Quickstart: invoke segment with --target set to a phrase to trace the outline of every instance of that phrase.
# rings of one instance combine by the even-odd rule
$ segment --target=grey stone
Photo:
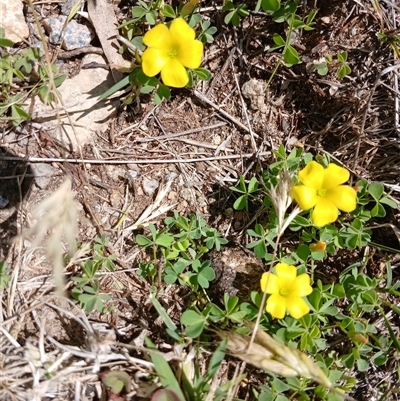
[[[9,200],[0,194],[0,209],[4,208],[8,205],[9,201]]]
[[[74,5],[78,2],[81,4],[82,2],[82,0],[64,0],[64,3],[62,3],[61,8],[61,14],[68,16],[72,9]]]
[[[157,180],[153,180],[146,178],[144,178],[142,184],[143,189],[144,191],[147,195],[151,195],[156,191],[159,186],[159,182]]]
[[[51,17],[43,20],[43,25],[48,33],[49,34],[50,42],[57,44],[63,39],[62,46],[65,50],[71,50],[88,46],[95,36],[94,28],[81,24],[74,20],[70,21],[63,31],[67,16],[60,16],[58,17]]]
[[[116,114],[119,100],[99,100],[98,97],[111,87],[114,83],[111,74],[107,71],[101,68],[81,70],[79,74],[70,79],[66,79],[58,89],[61,94],[65,109],[69,114],[70,119],[62,112],[60,124],[53,107],[45,105],[37,100],[33,108],[32,117],[34,121],[39,122],[48,130],[50,134],[62,142],[74,151],[91,142],[95,136],[97,132],[102,132],[106,130],[109,124],[110,119]],[[104,64],[105,60],[102,56],[90,54],[84,57],[84,63],[93,62]],[[71,126],[71,121],[74,126],[74,130]]]
[[[32,163],[31,167],[32,171],[35,176],[35,182],[37,186],[41,189],[43,189],[47,188],[51,181],[52,181],[53,177],[59,174],[59,170],[46,163]]]
[[[5,37],[13,42],[18,43],[22,41],[22,39],[29,37],[30,32],[25,20],[23,13],[23,2],[20,0],[0,0],[0,26],[5,29]]]

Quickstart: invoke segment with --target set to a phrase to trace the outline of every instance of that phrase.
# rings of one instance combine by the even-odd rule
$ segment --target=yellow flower
[[[195,31],[181,18],[177,18],[171,22],[169,29],[165,24],[158,24],[145,34],[143,38],[143,43],[148,47],[144,52],[142,56],[142,65],[143,71],[147,76],[152,77],[161,72],[161,78],[164,84],[167,86],[180,88],[186,86],[189,80],[188,74],[185,68],[196,68],[200,66],[203,53],[203,45],[200,41],[195,39]]]
[[[281,319],[285,317],[286,309],[293,318],[298,319],[308,313],[310,309],[302,297],[309,295],[313,290],[310,284],[310,277],[306,274],[297,275],[297,271],[296,267],[288,265],[284,263],[278,263],[275,268],[276,274],[270,273],[263,273],[261,280],[261,287],[262,291],[271,294],[266,303],[266,311],[276,318]]]
[[[323,226],[329,223],[336,221],[338,217],[338,210],[345,212],[350,212],[355,210],[357,202],[357,195],[355,190],[351,187],[347,185],[341,185],[349,179],[349,171],[344,168],[331,163],[325,168],[315,161],[311,161],[304,169],[299,172],[299,176],[300,180],[303,185],[293,186],[291,193],[292,198],[295,199],[301,209],[306,210],[313,208],[312,217],[313,223],[317,226]]]

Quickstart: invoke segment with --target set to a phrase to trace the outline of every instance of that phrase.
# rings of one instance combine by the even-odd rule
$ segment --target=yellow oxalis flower
[[[276,274],[270,273],[263,273],[261,280],[261,287],[262,291],[271,294],[268,299],[266,305],[266,311],[276,318],[283,319],[287,310],[293,318],[298,319],[308,313],[310,309],[302,297],[309,295],[313,290],[310,284],[310,277],[306,274],[297,275],[297,270],[295,266],[290,266],[284,263],[278,263],[275,268]]]
[[[198,68],[201,63],[203,52],[203,43],[195,39],[195,31],[181,18],[177,18],[171,22],[169,29],[165,24],[158,24],[145,34],[143,38],[143,43],[148,47],[144,52],[142,56],[142,67],[143,71],[147,76],[152,77],[161,72],[161,79],[166,86],[181,88],[187,85],[189,79],[186,68]]]
[[[323,226],[329,223],[336,221],[338,217],[338,210],[345,212],[350,212],[356,209],[357,201],[357,195],[355,190],[351,187],[347,185],[341,185],[349,179],[350,175],[348,170],[335,164],[331,163],[325,168],[315,161],[311,161],[306,167],[299,172],[299,176],[300,180],[303,185],[294,186],[291,192],[291,196],[298,204],[302,210],[307,210],[313,208],[312,215],[312,221],[317,226]]]

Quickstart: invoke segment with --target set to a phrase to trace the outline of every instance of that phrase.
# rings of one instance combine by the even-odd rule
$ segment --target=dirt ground
[[[199,213],[229,240],[235,261],[249,256],[236,250],[246,245],[245,230],[253,216],[245,212],[232,212],[234,197],[229,189],[242,174],[249,179],[274,161],[271,151],[283,144],[288,151],[300,147],[315,154],[325,152],[348,168],[353,177],[382,182],[395,198],[400,199],[400,141],[397,43],[378,40],[378,31],[394,36],[400,23],[397,2],[381,1],[379,11],[367,0],[325,1],[302,1],[299,10],[306,15],[306,10],[317,9],[315,30],[298,33],[294,45],[304,62],[291,68],[279,67],[270,84],[266,86],[280,56],[279,52],[268,52],[273,32],[283,33],[283,25],[275,23],[262,12],[251,12],[237,28],[224,23],[224,13],[208,0],[201,5],[217,30],[213,44],[206,45],[203,66],[211,71],[212,79],[191,89],[172,90],[172,100],[155,107],[149,95],[141,95],[133,105],[119,107],[104,131],[97,132],[82,149],[69,152],[37,122],[31,121],[15,129],[4,124],[0,144],[0,192],[9,202],[0,212],[0,260],[6,260],[13,271],[12,285],[2,291],[1,318],[4,329],[0,335],[2,348],[1,365],[8,378],[6,385],[0,385],[0,399],[64,400],[75,399],[89,400],[108,399],[94,367],[124,366],[135,378],[134,399],[148,399],[156,387],[146,376],[146,362],[141,353],[129,353],[131,345],[142,346],[144,335],[150,335],[163,352],[174,352],[164,332],[163,323],[149,301],[149,285],[138,278],[136,270],[146,256],[135,244],[133,229],[147,207],[155,204],[158,191],[168,189],[153,212],[152,222],[159,223],[166,216],[158,210],[177,210],[180,214]],[[78,216],[77,239],[83,244],[103,235],[109,237],[108,253],[117,255],[117,271],[101,280],[102,290],[110,295],[113,311],[104,315],[93,313],[88,316],[76,306],[58,299],[54,289],[53,264],[46,256],[45,245],[49,232],[37,243],[37,232],[20,235],[41,220],[35,208],[41,201],[54,195],[68,176],[71,182],[69,193],[76,202]],[[347,50],[351,74],[340,80],[333,69],[324,77],[312,70],[313,61]],[[185,307],[186,288],[165,286],[161,304],[176,322]],[[359,400],[375,400],[374,387],[387,378],[380,372],[368,371],[352,396]],[[371,253],[368,274],[377,275],[387,256],[397,268],[398,256],[375,250]],[[386,226],[374,232],[374,241],[398,249],[399,242],[394,231]],[[70,77],[80,75],[83,54],[61,61]],[[38,1],[35,7],[42,16],[59,15],[61,3]],[[41,378],[42,367],[49,362],[67,366],[51,380]],[[122,1],[114,7],[120,23],[128,17],[134,1]],[[250,368],[247,384],[263,382],[264,373]],[[393,210],[382,222],[399,228],[399,210]],[[150,195],[144,188],[144,180],[157,181],[159,188]],[[326,283],[336,278],[337,268],[324,271]],[[249,84],[261,89],[259,96],[246,96]],[[100,353],[117,340],[119,352]],[[100,327],[92,339],[89,334],[94,323]],[[29,161],[8,159],[26,156],[37,159]],[[234,360],[228,360],[226,372],[233,370]],[[53,205],[69,196],[62,192]],[[64,271],[68,278],[74,274],[73,267]],[[242,399],[254,399],[244,389]],[[38,169],[37,163],[50,166]],[[250,11],[256,5],[248,2]],[[349,260],[361,255],[348,255]],[[94,46],[102,46],[95,38]],[[57,231],[56,223],[50,230]]]

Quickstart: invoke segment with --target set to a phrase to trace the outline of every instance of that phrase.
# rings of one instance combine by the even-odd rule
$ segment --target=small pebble
[[[9,200],[1,195],[0,196],[0,209],[4,208],[8,205],[9,201]]]
[[[222,140],[220,135],[215,135],[215,136],[213,140],[214,145],[218,145],[217,146],[221,144]]]
[[[207,200],[205,196],[204,195],[200,195],[197,199],[198,205],[199,207],[203,207],[207,206]]]
[[[31,166],[32,171],[35,176],[35,182],[37,186],[41,189],[43,189],[47,188],[54,178],[53,177],[59,174],[59,170],[46,163],[33,163]]]
[[[178,175],[176,171],[172,171],[172,172],[166,175],[164,179],[165,183],[166,182],[173,179],[177,177]]]
[[[142,185],[144,192],[148,195],[152,195],[156,191],[159,186],[159,182],[157,180],[147,179],[149,178],[144,178],[142,184]]]
[[[128,175],[128,179],[136,179],[140,177],[141,175],[138,171],[134,170],[128,170],[127,175]]]
[[[180,195],[182,198],[190,203],[192,203],[192,193],[190,189],[188,188],[184,188],[180,191]]]

